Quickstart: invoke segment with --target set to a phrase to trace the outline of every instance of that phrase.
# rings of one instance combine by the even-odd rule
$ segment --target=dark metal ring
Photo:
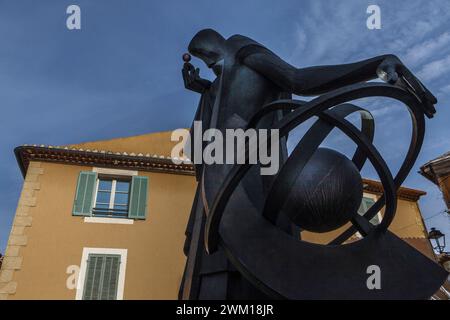
[[[290,105],[296,107],[294,111],[284,117],[273,128],[279,130],[279,136],[284,137],[295,127],[313,116],[318,116],[323,120],[338,127],[353,139],[362,149],[357,153],[360,162],[364,162],[366,155],[370,158],[379,175],[385,189],[384,195],[378,200],[364,216],[367,218],[381,209],[385,204],[386,208],[384,219],[376,229],[386,229],[394,217],[396,205],[395,191],[405,178],[415,161],[423,141],[424,127],[424,118],[417,98],[403,89],[392,85],[379,83],[365,83],[342,88],[321,96],[307,103],[290,100],[280,100],[269,104],[264,108],[274,108],[278,105]],[[366,136],[350,123],[327,110],[337,105],[356,99],[377,96],[392,98],[400,101],[408,107],[413,121],[413,133],[410,146],[406,158],[395,179],[393,179],[389,170],[381,157]],[[234,166],[226,178],[213,202],[206,224],[205,233],[205,246],[208,252],[212,254],[216,249],[220,235],[218,231],[222,215],[228,201],[235,188],[251,166],[248,164]],[[333,244],[354,233],[356,230],[354,226],[347,230],[339,237],[334,240]],[[254,147],[247,144],[245,148],[246,164],[251,151],[255,152]],[[363,156],[362,151],[367,154]]]

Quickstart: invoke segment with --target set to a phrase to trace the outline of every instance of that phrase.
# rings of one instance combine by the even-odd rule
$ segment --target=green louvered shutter
[[[96,254],[89,254],[87,264],[84,288],[83,293],[83,300],[117,300],[117,293],[119,273],[120,263],[120,255]]]
[[[93,201],[97,177],[97,173],[88,171],[90,172],[80,172],[77,185],[75,198],[73,208],[73,215],[80,216],[90,216],[92,211]]]
[[[135,176],[132,178],[131,189],[130,203],[129,210],[129,215],[128,213],[129,218],[138,219],[145,219],[147,212],[147,205],[148,183],[148,177],[142,176]]]
[[[365,197],[363,197],[362,202],[359,209],[358,208],[358,212],[360,215],[364,215],[370,208],[375,202],[373,199]],[[371,224],[375,225],[379,224],[379,221],[378,214],[374,216],[370,221]]]

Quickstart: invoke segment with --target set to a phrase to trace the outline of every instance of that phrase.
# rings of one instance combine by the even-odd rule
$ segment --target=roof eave
[[[96,151],[55,147],[22,145],[15,148],[14,151],[18,164],[24,178],[28,167],[28,162],[33,161],[38,161],[60,163],[72,165],[93,166],[97,165],[102,167],[121,168],[177,174],[184,175],[194,175],[194,171],[193,166],[190,161],[185,161],[178,164],[174,163],[170,157],[159,156],[159,157],[139,155],[129,155],[125,153],[118,153],[102,151]]]
[[[34,146],[23,145],[15,148],[14,151],[18,164],[23,176],[26,176],[29,161],[38,161],[87,166],[98,166],[116,168],[123,168],[144,171],[148,171],[168,173],[184,175],[194,175],[194,166],[189,160],[176,165],[170,157],[158,156],[129,155],[125,153],[118,153],[93,150],[72,149],[65,147]],[[426,194],[426,192],[419,190],[404,187],[400,187],[397,194],[400,198],[416,201],[422,196]],[[363,183],[366,184],[365,190],[371,192],[383,194],[383,189],[382,184],[378,181],[363,178]]]
[[[26,175],[26,169],[24,165],[23,160],[21,156],[20,151],[22,147],[23,146],[19,146],[15,148],[14,147],[14,151],[15,157],[17,162],[23,177],[24,179]]]

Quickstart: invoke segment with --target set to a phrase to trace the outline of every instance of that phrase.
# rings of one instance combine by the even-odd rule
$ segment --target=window
[[[116,300],[117,296],[118,277],[119,273],[120,259],[120,255],[111,255],[89,254],[87,265],[84,288],[83,295],[83,300]]]
[[[128,217],[130,187],[130,181],[107,178],[104,177],[97,180],[96,196],[94,201],[95,205],[93,209],[93,216],[123,217]]]
[[[76,295],[76,300],[119,300],[123,299],[123,294],[124,290],[127,254],[127,249],[91,248],[84,248],[83,251]]]
[[[94,171],[84,171],[79,174],[72,214],[75,216],[91,217],[92,219],[115,218],[125,218],[141,220],[146,219],[147,212],[148,186],[148,177],[135,175],[131,176],[121,175],[117,173],[113,174],[98,173]],[[115,221],[127,221],[126,219]],[[121,170],[114,170],[116,172]]]
[[[361,203],[360,207],[358,210],[358,214],[360,214],[362,216],[366,213],[375,202],[376,201],[372,198],[364,196]],[[377,213],[370,221],[371,224],[374,225],[378,225],[381,221],[381,217],[380,213]]]

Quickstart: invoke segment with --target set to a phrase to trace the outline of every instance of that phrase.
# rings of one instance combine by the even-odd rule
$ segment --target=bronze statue
[[[185,252],[188,259],[179,298],[189,299],[334,298],[425,298],[431,296],[447,275],[442,269],[387,230],[396,210],[396,192],[414,164],[423,141],[424,117],[433,118],[437,100],[395,55],[385,55],[349,64],[311,67],[302,69],[295,68],[252,39],[237,34],[227,39],[212,29],[205,29],[195,35],[189,45],[189,53],[202,60],[218,76],[211,82],[200,77],[198,68],[193,68],[188,54],[184,55],[183,77],[186,88],[202,95],[194,120],[202,122],[204,129],[215,128],[220,130],[251,127],[279,129],[283,144],[279,154],[284,164],[276,176],[261,177],[256,165],[195,165],[198,188],[186,234]],[[386,164],[372,144],[374,123],[370,112],[347,102],[358,98],[375,96],[394,98],[404,103],[410,110],[414,130],[409,151],[399,172],[393,178]],[[361,217],[356,212],[362,197],[362,181],[359,172],[367,159],[371,161],[378,173],[385,190],[383,197]],[[359,146],[351,160],[333,150],[322,148],[318,146],[334,127],[338,127]],[[301,230],[322,232],[336,229],[350,221],[353,226],[325,247],[301,241]],[[318,119],[288,157],[285,143],[289,130],[313,116]],[[366,285],[366,270],[368,265],[379,265],[384,276],[381,290],[369,290]],[[362,129],[357,129],[343,118],[353,112],[361,113]],[[383,221],[376,227],[367,222],[384,206],[385,210]],[[357,231],[365,237],[354,244],[340,245]],[[292,94],[303,96],[320,96],[309,102],[292,100]],[[366,83],[377,78],[387,83]]]

